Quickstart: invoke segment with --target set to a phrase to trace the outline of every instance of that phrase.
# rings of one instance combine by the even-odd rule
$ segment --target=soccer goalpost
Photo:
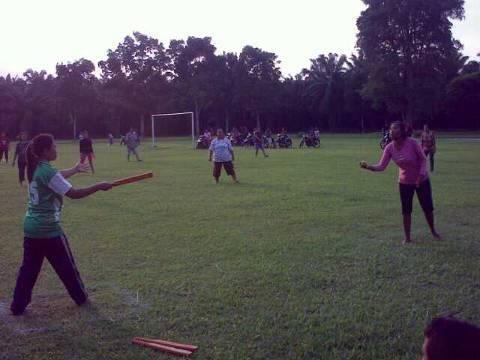
[[[183,115],[190,115],[191,117],[191,128],[192,144],[192,148],[195,149],[195,130],[194,117],[194,113],[192,112],[180,112],[178,113],[169,113],[155,114],[151,116],[152,139],[152,147],[156,146],[155,145],[155,119],[158,118],[165,117],[169,117]]]

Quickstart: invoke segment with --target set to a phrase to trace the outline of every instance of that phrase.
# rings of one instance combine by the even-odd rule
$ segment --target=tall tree
[[[473,73],[467,73],[456,78],[448,85],[444,105],[444,109],[448,117],[450,126],[454,125],[457,128],[467,128],[480,129],[480,72],[475,72]]]
[[[344,111],[350,115],[350,118],[354,118],[352,126],[356,127],[360,127],[361,131],[364,132],[366,128],[366,116],[367,110],[370,106],[366,100],[361,97],[361,92],[368,79],[368,66],[366,62],[365,57],[361,50],[356,56],[354,53],[346,63],[348,68],[345,74],[345,84],[344,89],[345,102]]]
[[[363,93],[366,98],[372,100],[376,105],[385,104],[390,112],[399,114],[406,120],[414,122],[420,117],[420,113],[430,111],[441,95],[434,89],[443,88],[449,80],[444,75],[447,64],[451,58],[457,56],[461,44],[453,39],[451,31],[452,26],[451,19],[462,19],[464,15],[464,0],[362,0],[367,6],[357,21],[358,30],[358,46],[364,53],[370,67],[370,76]]]
[[[177,95],[181,103],[187,106],[193,106],[195,115],[195,131],[199,134],[201,123],[200,121],[202,112],[206,110],[214,101],[213,90],[214,86],[213,82],[216,72],[217,60],[215,54],[216,48],[211,42],[211,37],[198,38],[196,37],[189,37],[186,42],[182,40],[172,40],[167,51],[171,61],[170,68],[170,75],[173,79]]]
[[[92,103],[96,98],[93,87],[96,79],[94,74],[95,68],[94,64],[89,60],[83,58],[71,63],[63,64],[61,63],[56,65],[57,81],[58,85],[57,90],[57,96],[61,99],[65,111],[68,115],[69,120],[73,127],[73,137],[75,138],[77,134],[78,118],[79,114],[87,105]]]
[[[163,44],[156,39],[143,34],[139,32],[134,32],[132,36],[126,36],[121,44],[119,44],[115,50],[109,50],[107,54],[107,59],[98,63],[102,71],[102,80],[105,86],[110,89],[115,88],[117,96],[121,96],[123,107],[127,107],[132,111],[137,114],[140,126],[140,132],[143,136],[144,130],[145,118],[151,114],[156,104],[159,100],[159,95],[158,88],[167,86],[167,79],[169,68],[169,60],[166,54]]]
[[[316,59],[312,59],[310,69],[304,69],[303,72],[307,86],[307,90],[312,102],[312,105],[320,114],[328,119],[328,126],[330,130],[335,130],[341,120],[344,97],[344,75],[346,71],[347,59],[345,55],[340,55],[331,53],[327,55],[319,55]]]
[[[4,77],[0,77],[0,129],[10,134],[14,133],[18,131],[23,118],[23,115],[25,111],[25,106],[24,102],[25,98],[26,84],[24,79],[8,75]]]
[[[238,85],[237,90],[239,93],[237,97],[237,101],[243,104],[244,108],[254,113],[257,127],[261,128],[261,114],[273,111],[278,102],[278,97],[280,93],[280,80],[281,74],[278,57],[275,53],[268,52],[256,47],[249,46],[245,46],[239,56],[239,64],[236,75],[236,80]]]

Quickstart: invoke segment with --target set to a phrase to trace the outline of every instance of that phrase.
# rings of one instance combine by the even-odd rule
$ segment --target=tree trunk
[[[361,119],[361,133],[364,133],[365,131],[365,120],[362,106],[361,108],[361,115],[360,113]]]
[[[73,111],[69,113],[70,118],[73,125],[73,139],[75,142],[77,135],[77,126],[76,117]]]
[[[21,119],[20,126],[19,130],[22,132],[30,132],[30,127],[28,123],[28,120],[27,111],[25,111]]]
[[[142,138],[144,137],[145,127],[145,118],[144,114],[141,114],[140,119],[140,137]]]
[[[228,132],[229,132],[230,126],[230,116],[229,111],[227,108],[225,111],[225,131]]]
[[[197,100],[195,100],[195,132],[196,136],[199,136],[200,132],[200,108]]]

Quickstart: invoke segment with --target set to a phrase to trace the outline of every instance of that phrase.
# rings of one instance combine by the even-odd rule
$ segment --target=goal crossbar
[[[155,118],[158,117],[165,117],[181,115],[191,115],[191,120],[192,140],[192,148],[195,149],[195,132],[194,117],[194,113],[192,112],[178,112],[176,113],[171,113],[155,114],[151,115],[152,138],[152,147],[156,146],[155,145]]]

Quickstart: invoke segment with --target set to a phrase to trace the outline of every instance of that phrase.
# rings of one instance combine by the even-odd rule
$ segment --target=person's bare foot
[[[412,240],[410,239],[404,239],[402,243],[403,245],[407,245],[412,243]]]
[[[440,241],[442,240],[442,238],[439,233],[435,232],[432,232],[432,235],[435,240]]]

